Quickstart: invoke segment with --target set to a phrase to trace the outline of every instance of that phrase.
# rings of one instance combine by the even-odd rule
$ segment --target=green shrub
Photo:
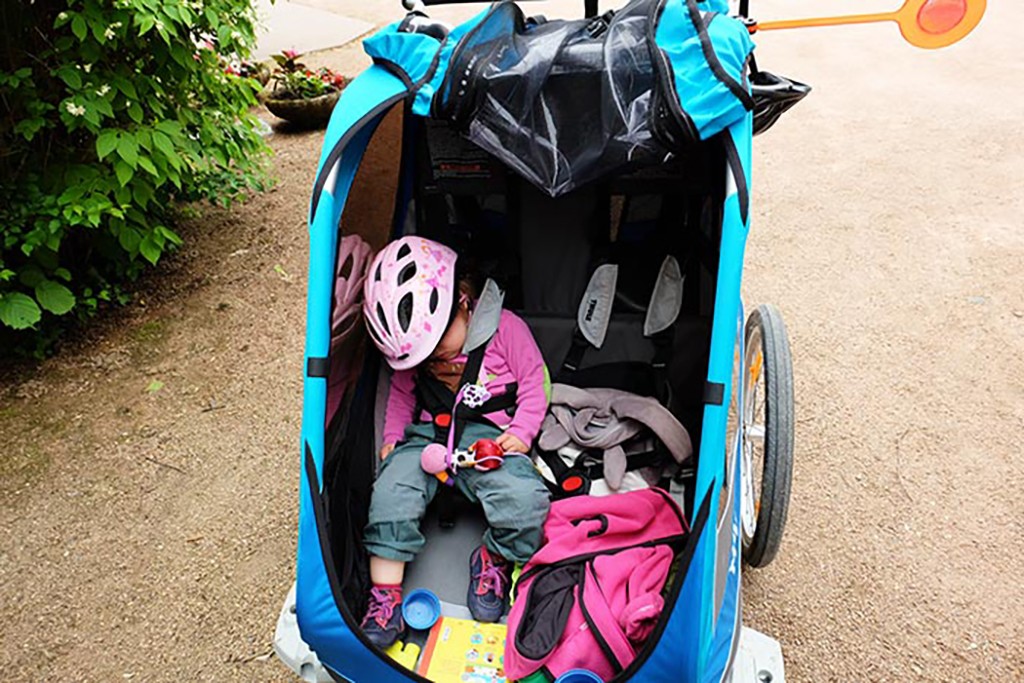
[[[244,59],[254,42],[254,12],[250,0],[28,0],[2,4],[0,34],[8,44],[0,50],[0,347],[17,346],[37,352],[69,316],[82,320],[107,302],[127,299],[121,285],[182,241],[173,229],[174,205],[205,199],[227,205],[251,189],[263,189],[266,148],[251,110],[260,84],[227,64],[223,55]]]

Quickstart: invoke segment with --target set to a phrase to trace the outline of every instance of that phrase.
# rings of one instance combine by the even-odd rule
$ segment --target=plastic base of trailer
[[[321,664],[316,655],[301,638],[296,618],[296,586],[293,582],[280,613],[274,635],[273,646],[277,657],[305,683],[333,683],[333,680]]]
[[[785,683],[784,666],[781,645],[777,640],[748,627],[742,627],[736,655],[729,673],[723,680],[727,683]]]
[[[731,671],[722,679],[726,683],[785,683],[784,667],[781,647],[778,641],[748,627],[743,627]],[[277,622],[273,644],[277,657],[305,683],[332,683],[332,679],[320,663],[316,655],[300,637],[295,611],[295,584],[293,583],[288,593]]]

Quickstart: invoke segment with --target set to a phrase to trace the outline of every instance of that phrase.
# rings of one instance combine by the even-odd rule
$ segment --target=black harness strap
[[[565,384],[572,384],[572,379],[574,375],[580,367],[584,356],[590,343],[583,335],[578,326],[574,330],[572,343],[567,353],[556,379],[557,382]]]
[[[534,451],[551,471],[556,481],[552,482],[544,479],[545,484],[556,498],[589,493],[589,483],[604,478],[602,453],[593,449],[585,450],[577,456],[572,465],[568,465],[556,451],[543,450],[538,447]],[[626,473],[647,467],[663,465],[667,456],[663,451],[656,449],[650,451],[630,454],[627,458]],[[585,485],[579,488],[567,489],[563,484],[573,476],[582,477]],[[582,462],[589,458],[596,461],[589,464]]]
[[[445,383],[425,372],[418,374],[416,385],[416,394],[418,403],[417,412],[424,411],[431,415],[435,432],[435,441],[442,444],[447,442],[450,429],[455,429],[453,442],[458,445],[467,422],[487,422],[485,415],[513,409],[516,404],[518,385],[514,382],[506,385],[503,393],[489,399],[476,409],[463,404],[457,407],[454,420],[450,419],[457,395]],[[484,357],[492,338],[469,353],[459,381],[460,388],[476,383],[482,366]]]

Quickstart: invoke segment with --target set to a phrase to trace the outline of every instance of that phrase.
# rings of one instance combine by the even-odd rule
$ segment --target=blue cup
[[[402,614],[405,622],[410,628],[418,630],[426,630],[431,628],[441,616],[441,606],[439,598],[431,591],[427,589],[416,589],[407,594],[404,598],[402,604]]]
[[[588,670],[580,669],[574,669],[564,673],[556,679],[554,683],[603,683],[603,679],[596,674]]]

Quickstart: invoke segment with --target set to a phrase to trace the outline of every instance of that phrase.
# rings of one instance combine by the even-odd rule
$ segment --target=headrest
[[[462,353],[467,354],[484,344],[494,335],[499,326],[504,297],[504,293],[492,279],[487,279],[480,296],[475,303],[472,316],[470,320]]]
[[[580,303],[577,315],[577,326],[583,337],[595,348],[601,348],[606,336],[615,302],[619,266],[615,264],[603,264],[594,270]],[[647,308],[643,331],[645,337],[650,337],[670,328],[678,318],[682,305],[684,278],[679,264],[675,256],[667,255],[662,263]]]

